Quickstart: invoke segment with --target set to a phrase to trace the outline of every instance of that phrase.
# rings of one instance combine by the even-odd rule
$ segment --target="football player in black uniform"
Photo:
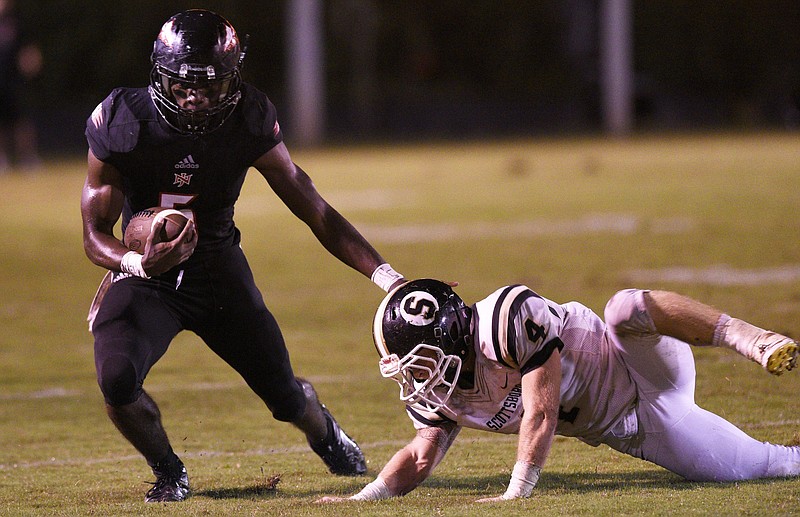
[[[181,501],[190,494],[186,469],[171,447],[154,400],[142,389],[144,378],[178,332],[186,329],[198,334],[209,347],[239,373],[279,421],[291,422],[305,434],[309,444],[335,475],[360,475],[367,471],[363,454],[319,401],[311,384],[295,376],[279,326],[265,305],[239,244],[240,234],[233,221],[233,210],[248,168],[255,167],[290,210],[306,224],[329,252],[386,290],[403,280],[353,227],[319,195],[309,177],[292,160],[283,141],[274,106],[265,94],[241,80],[240,71],[245,52],[232,25],[218,14],[204,10],[189,10],[173,16],[164,24],[154,44],[149,88],[117,88],[96,108],[87,122],[88,172],[81,200],[85,251],[92,262],[109,270],[90,313],[90,326],[95,339],[95,368],[110,420],[151,465],[156,480],[145,501]],[[128,250],[112,232],[120,216],[124,230],[133,213],[156,205],[183,211],[191,221],[176,240],[160,243],[149,240],[142,255]]]

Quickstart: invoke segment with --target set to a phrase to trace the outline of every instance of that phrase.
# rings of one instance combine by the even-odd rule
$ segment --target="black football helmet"
[[[164,23],[155,41],[151,58],[152,66],[149,91],[157,109],[168,124],[182,133],[201,134],[215,130],[228,118],[235,108],[241,96],[240,88],[241,82],[240,72],[246,49],[242,48],[234,27],[223,17],[209,10],[193,9],[176,14]],[[176,85],[189,89],[205,88],[213,105],[209,108],[201,110],[182,109],[177,103],[171,88]]]
[[[461,369],[462,361],[467,357],[472,346],[472,336],[470,330],[472,311],[447,283],[432,279],[419,279],[405,283],[391,291],[383,300],[375,315],[373,329],[374,344],[381,357],[379,364],[382,376],[394,379],[400,386],[400,397],[402,401],[427,411],[435,411],[445,405],[456,386]]]

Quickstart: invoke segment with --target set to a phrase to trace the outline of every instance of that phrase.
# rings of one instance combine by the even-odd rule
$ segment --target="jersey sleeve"
[[[265,93],[244,82],[242,86],[244,104],[242,110],[248,134],[255,139],[254,147],[257,157],[270,150],[283,141],[283,135],[278,119],[277,109]]]
[[[102,161],[106,161],[110,156],[110,140],[109,123],[111,116],[110,111],[113,100],[113,92],[95,108],[90,116],[87,120],[85,134],[89,147],[93,155]]]
[[[417,409],[410,406],[406,406],[406,411],[416,430],[418,430],[430,427],[437,427],[447,423],[454,423],[454,421],[447,417],[437,412],[428,412]]]
[[[277,110],[270,100],[267,98],[267,115],[265,118],[264,133],[272,138],[273,142],[273,146],[283,141],[283,135],[277,116]]]
[[[86,138],[92,152],[99,160],[109,162],[116,153],[127,153],[133,150],[139,141],[141,120],[137,113],[141,105],[152,102],[145,88],[116,88],[93,111],[86,123]]]
[[[563,307],[540,296],[525,286],[517,285],[504,288],[498,291],[492,316],[491,329],[494,359],[510,368],[517,369],[523,374],[542,366],[556,349],[561,350],[564,346],[560,336],[566,317]]]

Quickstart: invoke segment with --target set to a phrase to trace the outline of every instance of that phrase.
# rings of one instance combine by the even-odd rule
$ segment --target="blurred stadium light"
[[[634,75],[633,56],[631,0],[603,0],[599,13],[600,19],[600,73],[602,101],[602,112],[604,129],[613,135],[622,135],[630,133],[634,124]]]
[[[288,86],[290,118],[294,125],[293,131],[294,139],[299,145],[312,145],[320,143],[324,139],[325,113],[325,83],[323,1],[319,0],[289,0],[287,12],[288,42],[287,53]]]

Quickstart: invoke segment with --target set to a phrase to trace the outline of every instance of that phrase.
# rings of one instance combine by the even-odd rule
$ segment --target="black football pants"
[[[103,300],[93,326],[95,341],[95,363],[98,381],[106,402],[112,406],[126,405],[137,400],[141,393],[144,380],[152,366],[163,356],[173,338],[182,330],[192,330],[219,356],[239,373],[251,388],[266,404],[276,419],[282,421],[296,421],[305,412],[305,397],[295,378],[283,337],[276,321],[266,306],[241,248],[237,245],[220,252],[196,254],[185,263],[159,277],[148,279],[132,277],[120,279],[118,274]]]

